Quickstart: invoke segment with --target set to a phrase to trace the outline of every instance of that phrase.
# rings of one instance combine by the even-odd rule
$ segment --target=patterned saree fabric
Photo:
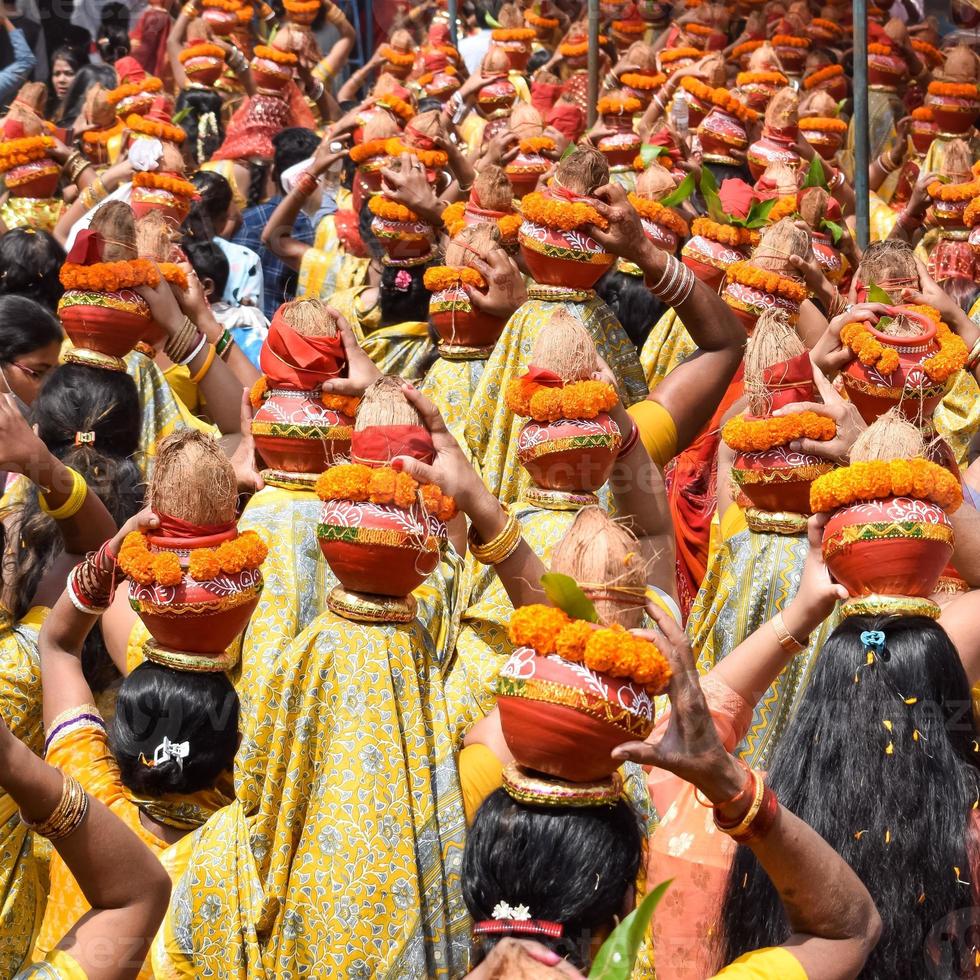
[[[516,502],[530,481],[517,459],[518,434],[523,421],[506,406],[503,395],[509,381],[527,370],[535,338],[557,308],[562,307],[581,321],[595,343],[597,351],[619,379],[623,400],[628,406],[647,397],[647,388],[635,347],[607,305],[594,295],[583,302],[555,302],[530,298],[511,317],[497,343],[474,393],[465,432],[467,444],[486,484],[492,493],[506,504]]]
[[[352,623],[325,611],[283,652],[255,699],[258,709],[253,740],[238,753],[238,802],[218,813],[197,835],[186,875],[175,889],[164,933],[173,940],[166,957],[199,977],[245,978],[350,977],[457,977],[466,971],[469,925],[460,892],[464,815],[443,684],[443,666],[429,635],[417,621],[404,625]]]
[[[0,976],[11,977],[29,957],[44,908],[44,897],[33,847],[33,837],[22,822],[16,804],[4,792],[0,796]],[[10,730],[38,755],[43,749],[40,664],[37,648],[37,634],[48,610],[36,607],[29,610],[20,624],[14,624],[6,613],[0,610],[0,710]]]
[[[0,207],[0,219],[8,229],[21,227],[45,230],[52,233],[64,209],[64,202],[57,198],[19,198],[9,197]]]
[[[651,392],[655,389],[674,368],[697,349],[680,318],[673,309],[667,309],[653,327],[644,344],[640,354],[640,358],[646,380]]]
[[[440,357],[427,373],[419,389],[438,407],[449,430],[466,454],[471,455],[465,439],[465,430],[472,398],[477,389],[486,364],[486,360],[450,360]]]

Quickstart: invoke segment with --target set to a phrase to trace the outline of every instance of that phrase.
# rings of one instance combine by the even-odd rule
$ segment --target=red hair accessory
[[[476,923],[473,930],[475,935],[499,935],[504,934],[541,935],[553,938],[561,938],[564,932],[564,926],[557,922],[533,919],[527,905],[513,907],[501,900],[493,910],[493,918]]]
[[[396,274],[394,281],[394,285],[395,289],[401,292],[407,292],[412,284],[412,276],[404,269],[400,269]]]

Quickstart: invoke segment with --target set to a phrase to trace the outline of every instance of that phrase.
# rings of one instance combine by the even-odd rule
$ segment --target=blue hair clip
[[[863,631],[860,636],[861,642],[866,651],[870,651],[874,653],[878,656],[882,655],[885,647],[886,639],[885,633],[879,630],[872,631]]]

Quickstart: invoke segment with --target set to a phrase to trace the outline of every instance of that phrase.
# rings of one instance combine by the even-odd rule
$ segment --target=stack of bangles
[[[330,64],[330,59],[328,55],[322,59],[313,70],[312,74],[313,78],[321,82],[325,82],[334,75],[334,71]]]
[[[76,184],[81,173],[91,165],[90,163],[79,150],[73,150],[67,158],[63,167],[63,171],[68,182],[72,184]]]
[[[649,278],[644,279],[649,290],[668,306],[675,307],[686,301],[689,297],[694,288],[696,280],[692,271],[671,255],[665,255],[665,265],[663,273],[656,283],[650,282]]]
[[[47,501],[45,494],[51,491],[44,491],[39,494],[38,502],[42,511],[56,521],[67,520],[75,516],[83,506],[88,493],[88,487],[84,478],[74,469],[67,467],[68,472],[72,478],[72,488],[66,502],[59,507],[53,509]]]
[[[175,365],[187,366],[207,347],[207,354],[204,363],[190,379],[193,384],[199,384],[209,372],[217,354],[223,357],[229,350],[233,339],[226,329],[215,345],[209,344],[206,336],[186,315],[183,324],[168,340],[163,351]]]
[[[900,166],[901,160],[896,163],[889,153],[882,153],[875,161],[877,166],[886,174],[890,174]]]
[[[511,557],[520,545],[522,538],[520,525],[506,506],[502,505],[507,517],[507,521],[499,533],[487,543],[480,542],[472,525],[468,537],[470,549],[474,557],[484,565],[493,566],[501,563]]]
[[[973,372],[980,361],[980,341],[979,339],[972,349],[969,355],[965,366],[968,371]]]
[[[623,457],[630,453],[639,441],[639,428],[635,421],[631,420],[631,429],[629,434],[623,441],[617,455],[617,459]]]
[[[846,312],[850,309],[850,305],[842,294],[836,289],[828,311],[828,316],[831,319]]]
[[[899,214],[896,220],[896,224],[907,233],[912,234],[917,231],[921,222],[921,217],[911,213],[906,206]]]
[[[109,192],[100,176],[96,176],[92,184],[81,192],[79,198],[86,211],[91,210],[108,197]]]
[[[747,844],[764,838],[774,824],[779,808],[779,802],[774,791],[766,785],[763,774],[755,770],[749,769],[742,762],[738,763],[746,768],[747,776],[745,784],[738,794],[730,799],[713,805],[704,801],[699,792],[695,792],[695,797],[702,806],[712,806],[715,826],[738,843]],[[729,811],[747,801],[748,805],[741,817],[733,821],[727,821],[720,818],[719,811],[723,807]]]
[[[57,806],[47,819],[37,824],[28,821],[21,813],[21,820],[33,832],[54,842],[66,837],[75,832],[86,817],[89,806],[89,798],[79,782],[67,773],[63,773],[63,782],[62,795]]]
[[[785,624],[782,613],[780,611],[770,622],[779,643],[783,650],[791,655],[795,655],[803,651],[807,646],[809,642],[809,635],[802,641],[798,640],[788,629]]]
[[[241,75],[248,67],[248,60],[242,51],[234,45],[231,45],[230,51],[226,55],[226,63],[235,75]]]
[[[72,603],[79,612],[90,615],[102,615],[111,603],[113,592],[122,576],[115,558],[110,552],[107,541],[98,552],[90,554],[69,573],[67,584],[67,594]]]
[[[303,197],[309,197],[316,191],[319,185],[319,181],[317,176],[309,171],[302,171],[297,178],[295,188]]]

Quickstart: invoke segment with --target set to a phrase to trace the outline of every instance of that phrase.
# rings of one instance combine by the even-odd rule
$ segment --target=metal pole
[[[457,0],[448,0],[448,12],[449,22],[450,42],[454,47],[458,47]]]
[[[862,250],[867,248],[870,238],[869,163],[869,117],[867,75],[867,46],[868,42],[867,21],[867,0],[854,0],[853,14],[854,40],[853,56],[854,60],[853,112],[852,125],[854,137],[854,149],[857,243]]]
[[[587,118],[589,127],[593,126],[597,117],[598,85],[599,57],[599,0],[588,0],[588,105]]]

